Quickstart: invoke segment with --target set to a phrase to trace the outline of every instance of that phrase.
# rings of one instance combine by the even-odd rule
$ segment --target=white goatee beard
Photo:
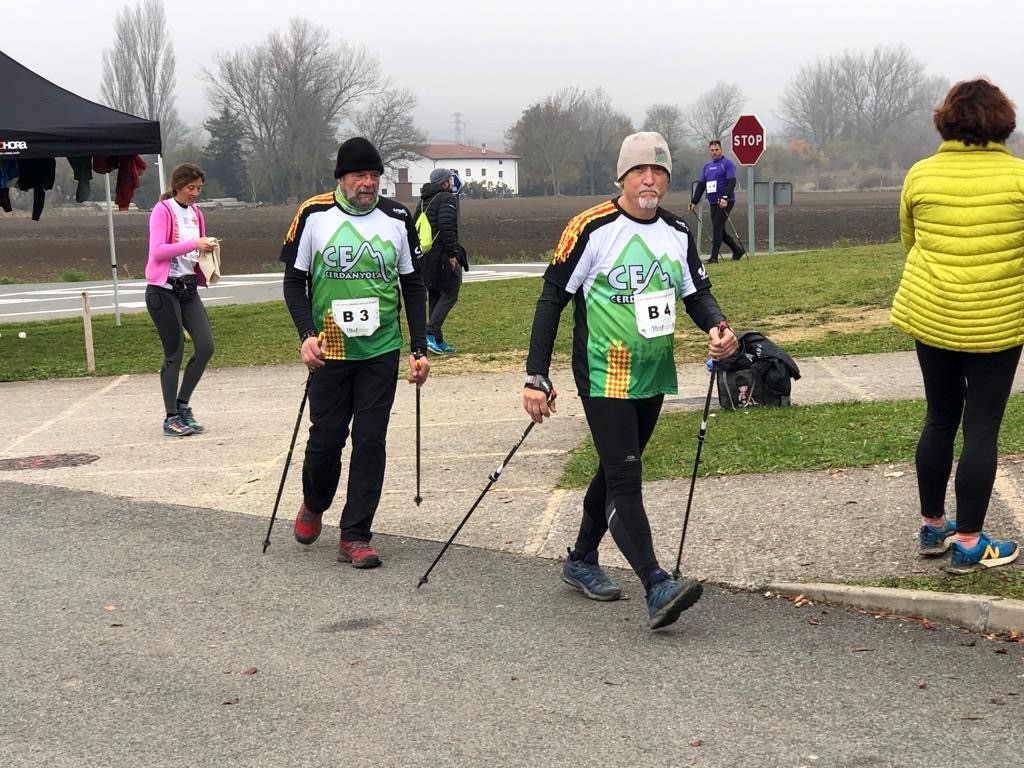
[[[658,207],[660,201],[660,197],[640,196],[639,201],[639,207],[646,210],[655,209]]]

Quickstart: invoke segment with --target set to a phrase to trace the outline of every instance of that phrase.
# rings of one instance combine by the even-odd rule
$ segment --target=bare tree
[[[251,179],[278,201],[282,195],[305,196],[329,183],[333,176],[333,156],[342,127],[352,122],[360,106],[383,91],[384,83],[377,60],[362,49],[340,42],[333,44],[331,31],[303,19],[293,18],[286,33],[272,32],[262,45],[216,56],[213,70],[203,70],[210,101],[219,108],[227,107],[241,119],[252,158]]]
[[[385,167],[394,170],[400,165],[419,158],[418,150],[426,143],[426,135],[414,125],[412,114],[417,104],[416,95],[409,89],[388,89],[374,98],[369,104],[359,110],[351,121],[356,132],[370,140],[381,154]]]
[[[792,136],[808,140],[820,147],[825,146],[838,136],[843,127],[841,101],[839,93],[840,67],[834,56],[803,66],[787,87],[782,97],[780,105],[781,117]]]
[[[889,128],[915,112],[921,106],[925,81],[923,64],[912,57],[907,48],[903,45],[895,47],[876,47],[866,59],[863,70],[866,82],[867,108],[862,116],[863,138],[871,142],[878,141]]]
[[[746,99],[739,85],[720,81],[711,89],[703,94],[688,109],[686,124],[691,134],[703,144],[715,139],[722,139],[734,123],[740,114]]]
[[[506,140],[513,152],[522,156],[520,169],[527,184],[540,185],[545,195],[549,191],[555,195],[563,194],[564,188],[579,178],[581,170],[582,138],[580,118],[585,97],[578,88],[570,87],[561,90],[526,109],[518,122],[507,131]]]
[[[632,123],[624,113],[613,108],[609,96],[599,88],[582,98],[580,105],[581,156],[583,168],[583,190],[593,195],[609,191],[615,179],[616,156],[622,140],[633,131]]]
[[[877,46],[870,53],[850,52],[818,60],[801,68],[796,77],[788,85],[781,102],[781,115],[793,135],[811,140],[822,148],[840,138],[853,142],[876,143],[894,126],[921,109],[933,96],[921,62],[915,60],[904,46],[891,47]]]
[[[680,107],[674,104],[658,103],[647,108],[643,124],[643,131],[656,131],[664,138],[673,154],[685,144],[687,128],[686,121]]]
[[[161,125],[161,138],[165,153],[170,153],[183,136],[184,126],[176,111],[174,91],[175,77],[175,55],[166,24],[166,18],[161,0],[140,0],[135,6],[122,8],[115,17],[113,49],[103,50],[103,80],[101,84],[101,98],[113,108],[152,120],[158,120]]]

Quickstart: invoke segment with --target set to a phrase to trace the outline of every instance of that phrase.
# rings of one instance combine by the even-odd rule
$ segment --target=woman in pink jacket
[[[194,417],[189,400],[213,353],[214,347],[209,319],[197,290],[199,285],[206,285],[205,275],[196,266],[201,253],[213,251],[217,246],[217,239],[207,236],[203,214],[195,204],[203,188],[206,176],[200,167],[192,163],[184,163],[173,170],[170,190],[165,192],[152,211],[149,228],[149,254],[145,272],[147,281],[146,304],[163,346],[164,361],[159,373],[166,414],[163,423],[163,435],[180,437],[202,432],[203,428]],[[184,331],[188,331],[193,341],[193,353],[187,364],[179,388],[179,373],[184,350]]]

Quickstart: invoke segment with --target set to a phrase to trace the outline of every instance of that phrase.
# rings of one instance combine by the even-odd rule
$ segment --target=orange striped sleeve
[[[565,262],[575,247],[580,236],[587,225],[598,218],[616,212],[613,201],[605,201],[579,214],[570,220],[563,232],[557,247],[552,258],[552,264],[559,264]]]
[[[286,235],[284,244],[288,244],[294,240],[301,221],[305,213],[313,206],[333,203],[334,197],[334,191],[314,196],[308,199],[301,204],[292,220]]]

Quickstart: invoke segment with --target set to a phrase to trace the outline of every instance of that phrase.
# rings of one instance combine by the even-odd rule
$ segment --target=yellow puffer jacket
[[[994,352],[1024,344],[1024,160],[1011,156],[1004,145],[968,146],[958,141],[945,141],[936,154],[915,164],[907,173],[901,193],[900,231],[907,258],[890,317],[896,326],[923,343],[944,349],[975,352]]]

